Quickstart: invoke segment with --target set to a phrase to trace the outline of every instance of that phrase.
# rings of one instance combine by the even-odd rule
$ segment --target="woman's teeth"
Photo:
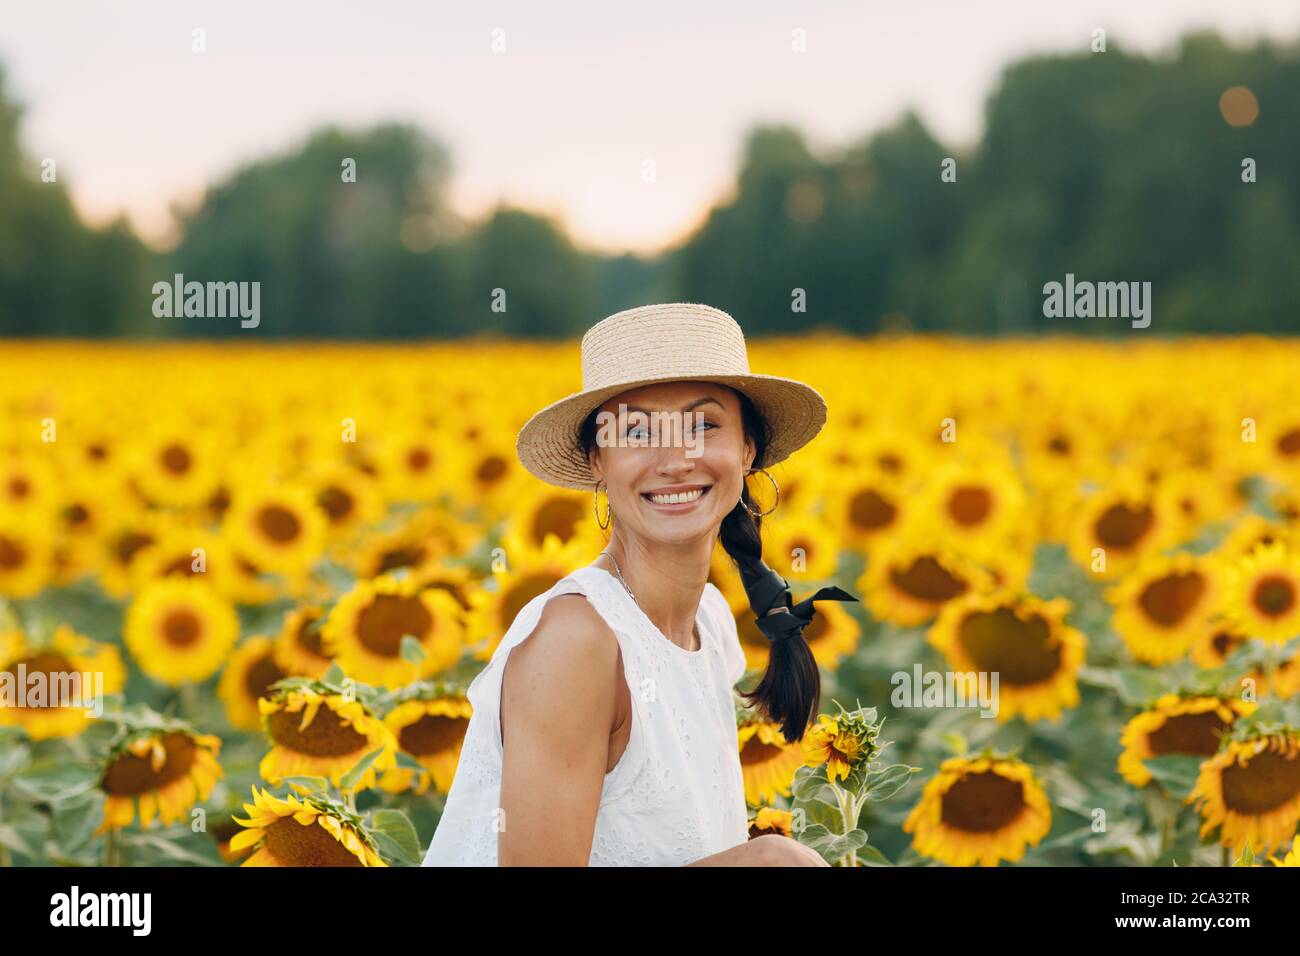
[[[667,504],[686,503],[698,499],[705,490],[701,488],[686,492],[666,494],[650,494],[646,496],[653,502],[659,504]]]

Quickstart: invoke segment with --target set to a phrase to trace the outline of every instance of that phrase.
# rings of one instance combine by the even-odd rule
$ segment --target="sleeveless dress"
[[[505,660],[511,649],[532,634],[547,600],[560,594],[583,593],[618,638],[632,706],[632,724],[625,752],[604,779],[589,860],[591,866],[681,866],[747,841],[748,823],[736,730],[733,685],[742,677],[746,666],[734,619],[724,596],[711,582],[705,586],[696,620],[702,647],[692,653],[671,641],[658,629],[612,574],[592,565],[572,573],[524,605],[484,667],[466,690],[473,709],[443,814],[423,861],[426,866],[497,866],[502,756],[499,704]]]

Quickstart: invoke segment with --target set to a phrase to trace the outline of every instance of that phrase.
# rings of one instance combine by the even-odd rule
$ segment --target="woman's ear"
[[[588,465],[597,484],[603,479],[603,473],[600,467],[598,451],[598,446],[593,445],[588,451]]]
[[[752,467],[756,452],[756,447],[751,437],[746,435],[744,441],[744,451],[743,453],[745,465],[744,470],[747,474]]]

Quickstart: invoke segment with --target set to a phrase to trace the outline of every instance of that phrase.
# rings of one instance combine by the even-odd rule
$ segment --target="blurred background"
[[[592,2],[566,3],[564,16],[523,4],[318,4],[310,15],[243,2],[186,6],[150,0],[123,10],[99,3],[26,5],[8,12],[0,36],[0,335],[204,337],[249,334],[233,323],[153,318],[151,284],[180,272],[192,279],[261,281],[263,319],[257,337],[571,336],[610,312],[647,301],[701,300],[733,312],[751,334],[818,326],[864,333],[886,328],[967,333],[1119,333],[1124,323],[1043,319],[1041,286],[1065,277],[1153,282],[1156,332],[1277,332],[1294,329],[1300,292],[1300,133],[1293,92],[1300,87],[1300,10],[1287,0],[1033,3],[926,2],[902,11],[820,5],[794,11],[772,3],[666,4],[651,17]],[[791,314],[791,289],[807,290],[807,312]],[[1257,182],[1242,183],[1243,158],[1256,161]],[[509,290],[507,311],[492,311],[495,288]],[[955,159],[956,182],[940,180],[944,158]],[[342,181],[343,159],[356,160],[356,182]]]

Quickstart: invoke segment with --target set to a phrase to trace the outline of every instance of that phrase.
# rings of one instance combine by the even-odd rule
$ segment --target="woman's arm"
[[[616,636],[582,595],[560,595],[548,601],[536,629],[508,654],[501,694],[503,745],[501,804],[503,826],[498,838],[499,866],[586,866],[589,860],[609,752],[609,741],[616,715],[620,656]]]
[[[693,862],[686,866],[741,866],[745,867],[788,866],[830,866],[817,852],[793,839],[780,834],[763,834],[736,846]]]

